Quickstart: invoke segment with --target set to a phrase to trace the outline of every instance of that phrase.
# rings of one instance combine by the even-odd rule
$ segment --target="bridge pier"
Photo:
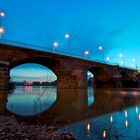
[[[8,93],[7,95],[7,91],[3,90],[0,90],[0,115],[5,115],[7,111],[6,111],[7,97]]]
[[[0,89],[6,89],[8,87],[9,81],[9,73],[8,64],[6,62],[2,61],[0,61]]]
[[[100,88],[122,88],[123,87],[122,80],[123,79],[111,78],[107,80],[96,80],[92,79],[94,80],[93,85],[93,87]]]
[[[72,71],[68,70],[63,70],[59,73],[57,83],[57,88],[60,89],[87,89],[87,71],[85,70],[79,69],[75,69],[77,70],[70,70]]]

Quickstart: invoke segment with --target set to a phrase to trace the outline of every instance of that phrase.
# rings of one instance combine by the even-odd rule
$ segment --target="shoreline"
[[[96,88],[93,90],[115,90],[128,91],[140,91],[140,88]]]
[[[74,136],[71,133],[60,130],[58,127],[50,126],[46,126],[48,125],[38,123],[36,124],[29,124],[26,122],[18,122],[14,116],[0,116],[0,130],[1,136],[0,134],[0,139],[38,139],[51,140],[49,139],[58,140],[75,140]]]
[[[100,87],[102,88],[93,88],[93,90],[119,90],[122,91],[120,90],[125,91],[140,91],[140,88],[112,88],[102,87],[104,88]],[[0,91],[11,91],[9,89],[5,88],[0,88]],[[57,87],[56,86],[56,88],[57,88]],[[87,89],[88,89],[88,88],[87,87]]]

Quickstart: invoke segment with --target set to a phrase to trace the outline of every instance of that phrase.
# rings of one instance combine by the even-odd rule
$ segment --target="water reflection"
[[[28,88],[26,89],[21,87],[16,90],[13,94],[9,95],[8,100],[7,107],[11,112],[16,113],[20,115],[33,115],[39,113],[41,114],[32,119],[43,121],[45,123],[52,125],[63,125],[62,129],[70,132],[74,134],[77,139],[82,140],[91,139],[89,140],[98,139],[122,139],[129,140],[136,139],[136,140],[140,138],[140,116],[139,112],[140,100],[140,92],[138,91],[134,93],[133,91],[108,90],[99,89],[94,91],[92,89],[84,90],[80,90],[76,89],[72,90],[63,90],[57,89],[57,93],[55,88],[50,88],[45,89],[45,87],[33,88]],[[36,101],[36,104],[33,103]]]
[[[111,124],[113,121],[113,116],[111,115],[110,120]]]
[[[126,93],[124,97],[124,93],[123,95],[121,91],[112,91],[108,90],[104,91],[100,90],[96,90],[94,94],[95,101],[94,104],[86,109],[83,114],[86,114],[80,122],[76,122],[72,124],[65,126],[61,129],[69,131],[75,135],[78,140],[82,140],[105,139],[113,140],[117,139],[130,140],[136,140],[140,138],[140,116],[139,114],[140,98],[139,96],[140,92],[137,93],[138,96],[135,96],[132,91],[126,92],[125,90]],[[89,125],[87,125],[86,126],[86,130],[85,132],[84,126],[85,128],[85,123],[87,124],[87,121]],[[90,129],[90,133],[85,133],[89,132]]]
[[[8,97],[7,108],[9,111],[14,113],[18,115],[25,116],[29,116],[37,114],[42,112],[49,108],[56,100],[56,88],[44,87],[38,87],[27,86],[23,87],[17,87],[15,91],[11,94]]]

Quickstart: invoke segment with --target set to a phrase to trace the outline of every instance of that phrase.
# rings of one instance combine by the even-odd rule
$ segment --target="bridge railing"
[[[92,61],[103,64],[118,66],[124,68],[133,70],[137,70],[139,69],[130,67],[126,66],[120,65],[118,63],[114,63],[107,61],[99,59],[92,59],[88,57],[85,58],[84,55],[82,57],[80,54],[72,53],[69,54],[68,52],[58,50],[54,52],[53,48],[48,47],[44,46],[35,45],[22,42],[15,41],[6,39],[1,39],[0,42],[0,44],[15,46],[21,48],[21,47],[24,48],[35,50],[47,52],[52,53],[63,55],[76,58],[82,59],[90,61]]]

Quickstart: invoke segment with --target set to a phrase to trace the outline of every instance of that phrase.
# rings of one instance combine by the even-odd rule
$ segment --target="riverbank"
[[[16,140],[25,139],[27,140],[32,139],[36,140],[40,139],[47,140],[74,140],[76,139],[72,136],[73,135],[67,132],[64,132],[55,127],[51,126],[52,127],[41,124],[28,124],[25,122],[20,123],[15,120],[17,119],[13,116],[0,116],[0,139],[7,139]]]
[[[117,91],[115,90],[120,91],[140,91],[140,88],[107,88],[103,87],[105,88],[95,88],[95,90],[114,90]]]

